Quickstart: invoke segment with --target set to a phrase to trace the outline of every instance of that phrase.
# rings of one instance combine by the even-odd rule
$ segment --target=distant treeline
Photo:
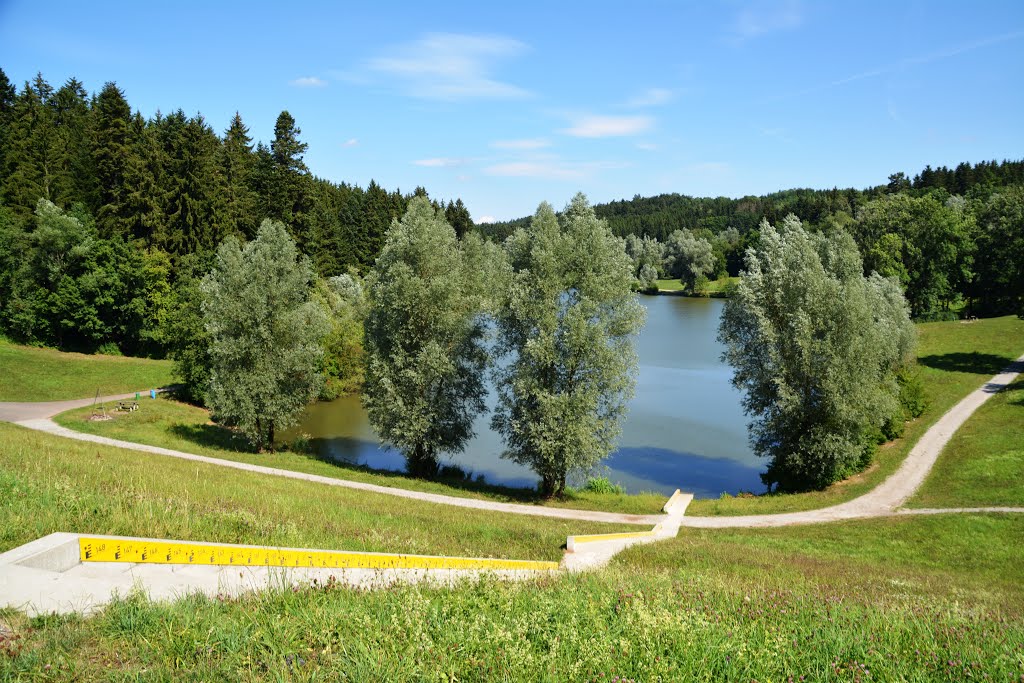
[[[256,143],[238,113],[221,136],[199,114],[188,116],[180,110],[147,118],[132,109],[121,90],[112,82],[91,96],[74,77],[55,90],[40,74],[17,89],[0,69],[0,332],[20,341],[91,350],[105,344],[132,353],[161,354],[164,347],[154,326],[164,306],[160,293],[174,286],[180,273],[195,273],[228,235],[251,240],[264,219],[282,220],[322,278],[354,270],[365,272],[379,253],[387,227],[404,213],[410,196],[427,194],[420,187],[410,194],[386,190],[372,180],[366,188],[315,177],[302,160],[307,148],[295,119],[285,110],[278,116],[270,144]],[[472,228],[472,220],[461,199],[444,206],[447,219],[460,233]],[[43,199],[75,221],[65,220],[54,210],[38,207]]]
[[[902,172],[892,174],[887,184],[865,189],[791,189],[763,196],[700,198],[677,194],[617,201],[594,206],[598,215],[607,220],[615,235],[653,238],[665,244],[676,231],[689,231],[715,245],[717,261],[732,275],[738,275],[745,249],[756,242],[763,219],[775,225],[791,213],[814,230],[842,227],[852,234],[861,250],[865,269],[900,279],[917,319],[955,318],[956,312],[978,315],[1024,312],[1024,161],[988,161],[975,164],[961,163],[953,169],[927,167],[911,179]],[[479,232],[500,240],[528,222],[526,218],[478,226]]]

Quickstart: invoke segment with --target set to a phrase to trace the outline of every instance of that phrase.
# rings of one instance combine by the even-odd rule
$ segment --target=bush
[[[117,344],[112,342],[106,342],[98,347],[96,351],[97,355],[121,356],[123,355]]]
[[[586,492],[601,494],[610,494],[621,495],[625,494],[625,490],[623,486],[613,483],[606,477],[592,477],[588,478],[582,490]]]

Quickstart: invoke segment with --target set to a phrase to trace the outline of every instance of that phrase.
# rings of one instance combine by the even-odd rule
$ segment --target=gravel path
[[[921,485],[944,447],[955,432],[972,413],[994,394],[1008,386],[1024,369],[1024,355],[1007,369],[967,396],[945,414],[924,434],[898,469],[880,485],[866,494],[847,502],[829,507],[799,512],[761,515],[707,517],[684,516],[679,520],[682,526],[708,528],[751,527],[772,527],[904,514],[936,514],[946,512],[1024,512],[1024,508],[1000,507],[935,510],[909,510],[900,508]],[[586,521],[647,525],[652,525],[667,520],[667,515],[637,515],[546,507],[473,499],[407,490],[231,461],[77,432],[56,424],[50,418],[62,412],[91,404],[94,398],[43,403],[0,403],[0,420],[63,437],[173,457],[251,472],[367,491],[426,502],[492,511]],[[101,398],[107,402],[134,397],[133,393]]]

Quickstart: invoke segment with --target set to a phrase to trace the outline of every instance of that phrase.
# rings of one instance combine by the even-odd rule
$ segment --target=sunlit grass
[[[0,401],[46,401],[84,398],[94,396],[116,394],[162,387],[172,383],[170,361],[61,352],[56,350],[15,345],[0,339]]]

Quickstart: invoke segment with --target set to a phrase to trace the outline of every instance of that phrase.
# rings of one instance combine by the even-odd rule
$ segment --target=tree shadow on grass
[[[937,355],[920,356],[917,363],[935,369],[950,372],[962,372],[986,375],[997,375],[1012,366],[1024,366],[1024,364],[1009,361],[1007,358],[993,354],[973,352],[967,353],[959,352]]]
[[[255,451],[247,439],[242,435],[228,428],[214,424],[175,424],[170,427],[171,433],[187,441],[201,446],[239,452],[255,453]]]

